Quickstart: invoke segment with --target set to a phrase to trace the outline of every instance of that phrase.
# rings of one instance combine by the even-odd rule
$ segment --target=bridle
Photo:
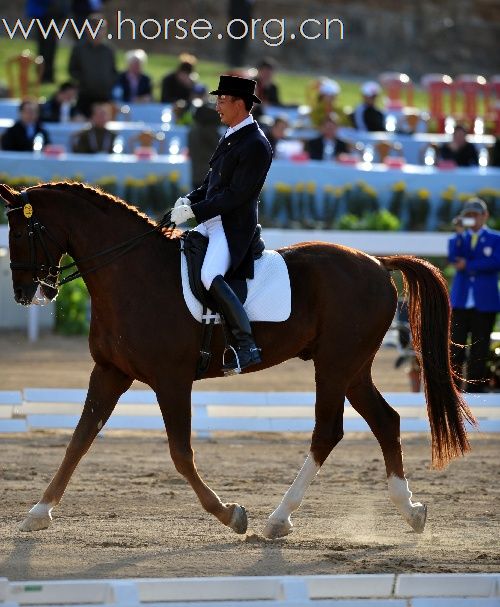
[[[126,241],[103,250],[97,253],[64,265],[58,265],[54,259],[47,245],[47,239],[51,241],[60,249],[60,257],[66,252],[65,248],[60,244],[47,227],[38,220],[34,215],[33,209],[29,201],[28,190],[23,190],[20,194],[24,204],[16,207],[10,207],[7,203],[6,214],[21,210],[28,223],[29,262],[10,262],[11,270],[27,270],[33,272],[33,283],[53,289],[57,291],[59,287],[78,278],[85,276],[111,263],[137,246],[142,238],[166,228],[171,228],[176,226],[171,220],[171,210],[167,212],[158,224],[153,228]],[[77,268],[78,265],[112,253],[116,253],[102,262],[82,272]],[[74,267],[78,269],[65,277],[61,277],[61,273]],[[45,259],[40,263],[38,255],[40,248]]]

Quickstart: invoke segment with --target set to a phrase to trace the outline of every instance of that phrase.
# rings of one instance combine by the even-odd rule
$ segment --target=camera
[[[458,216],[454,218],[452,222],[455,227],[459,227],[468,228],[473,227],[475,224],[475,218],[471,217]]]

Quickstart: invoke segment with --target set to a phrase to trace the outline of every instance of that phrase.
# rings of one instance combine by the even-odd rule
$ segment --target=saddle
[[[187,264],[189,284],[194,296],[201,302],[203,306],[214,312],[219,312],[217,305],[204,286],[201,280],[201,270],[208,246],[208,238],[194,230],[188,230],[181,235],[181,250],[184,252]],[[262,227],[258,223],[250,246],[254,260],[259,259],[262,255],[265,249],[265,244],[261,236]],[[245,303],[248,289],[246,279],[241,279],[227,278],[226,280],[243,305]]]

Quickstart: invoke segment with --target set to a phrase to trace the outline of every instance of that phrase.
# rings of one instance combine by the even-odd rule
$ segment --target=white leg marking
[[[49,527],[52,520],[51,512],[55,504],[48,504],[39,502],[34,506],[33,506],[29,512],[27,517],[20,526],[20,530],[25,531],[37,531]]]
[[[418,502],[411,502],[412,493],[409,489],[407,479],[398,477],[391,474],[388,478],[388,483],[389,497],[399,510],[405,519],[416,532],[422,532],[425,527],[427,507]]]
[[[285,536],[291,531],[292,525],[290,518],[291,513],[298,509],[301,503],[307,489],[319,470],[320,466],[315,461],[313,456],[310,452],[301,469],[293,483],[285,494],[279,506],[270,516],[264,530],[264,535],[269,538],[275,538]]]

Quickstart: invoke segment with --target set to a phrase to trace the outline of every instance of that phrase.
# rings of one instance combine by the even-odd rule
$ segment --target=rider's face
[[[233,126],[239,122],[241,111],[240,104],[243,103],[242,100],[229,95],[218,95],[216,103],[216,109],[219,114],[222,123],[228,126]]]

